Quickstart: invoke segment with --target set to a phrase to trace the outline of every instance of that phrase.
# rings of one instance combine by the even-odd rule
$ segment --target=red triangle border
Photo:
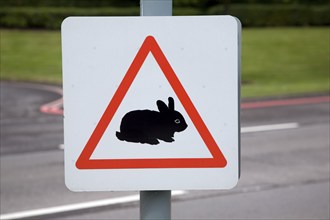
[[[227,165],[227,161],[221,151],[199,114],[178,78],[155,39],[153,36],[147,36],[126,73],[123,79],[94,130],[81,153],[76,162],[76,167],[79,169],[134,169],[157,168],[222,168]],[[90,159],[90,158],[107,128],[121,103],[127,92],[134,80],[145,60],[150,51],[155,59],[177,96],[204,142],[211,154],[213,158],[176,158],[130,159]]]

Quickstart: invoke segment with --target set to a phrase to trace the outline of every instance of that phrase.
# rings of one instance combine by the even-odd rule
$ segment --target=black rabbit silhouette
[[[167,142],[172,142],[174,141],[173,137],[175,132],[180,132],[186,129],[188,125],[186,123],[184,118],[180,112],[174,110],[174,101],[172,97],[167,98],[169,102],[168,107],[164,102],[160,100],[157,101],[159,112],[150,110],[136,110],[126,113],[122,119],[120,127],[120,132],[116,131],[116,135],[119,140],[123,141],[139,143],[145,143],[153,145],[159,144],[158,139]]]

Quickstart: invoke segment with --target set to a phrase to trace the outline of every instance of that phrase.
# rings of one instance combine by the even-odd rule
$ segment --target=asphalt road
[[[1,146],[0,151],[1,155],[16,154],[48,150],[56,150],[59,144],[63,142],[63,117],[56,115],[42,114],[39,110],[40,106],[44,104],[60,98],[60,95],[42,86],[30,84],[1,82],[0,87],[0,97],[1,101],[0,110],[0,117],[1,121],[0,125],[1,133]]]
[[[329,219],[330,200],[329,195],[329,115],[330,111],[329,102],[314,104],[305,104],[241,110],[241,117],[242,127],[288,123],[295,123],[298,128],[243,133],[242,137],[241,168],[242,166],[241,178],[237,186],[233,190],[207,191],[188,191],[184,195],[173,197],[172,208],[172,219]],[[39,110],[40,106],[46,103],[61,98],[59,94],[26,84],[1,83],[0,123],[1,133],[1,170],[0,186],[1,194],[1,216],[11,213],[109,198],[114,198],[138,193],[139,192],[74,193],[69,191],[64,184],[63,152],[58,146],[63,143],[63,133],[62,116],[42,114]],[[44,216],[38,216],[33,219],[92,219],[137,219],[139,215],[138,201],[124,204],[103,207],[86,209]]]

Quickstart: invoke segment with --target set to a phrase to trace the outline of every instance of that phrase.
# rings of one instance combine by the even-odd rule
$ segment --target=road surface
[[[172,219],[329,219],[329,112],[329,102],[307,102],[293,105],[283,105],[266,107],[244,108],[241,113],[242,132],[241,171],[241,178],[237,186],[233,190],[205,191],[186,191],[179,195],[173,196],[172,209]],[[126,202],[100,206],[89,206],[65,212],[65,207],[74,204],[107,199],[124,198],[131,195],[137,195],[139,192],[120,192],[74,193],[69,191],[64,184],[63,151],[60,146],[63,142],[63,119],[61,115],[40,113],[40,107],[45,104],[61,98],[61,94],[51,89],[38,85],[1,82],[0,124],[1,132],[1,176],[0,180],[1,186],[1,219],[8,219],[13,218],[23,211],[29,212],[36,210],[32,219],[92,219],[139,219],[139,202],[133,199]],[[48,211],[59,206],[58,212],[42,214],[39,209]]]

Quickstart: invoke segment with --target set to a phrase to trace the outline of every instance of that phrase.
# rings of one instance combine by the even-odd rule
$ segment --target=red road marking
[[[43,105],[40,107],[40,111],[44,113],[48,114],[63,115],[63,107],[62,109],[63,103],[63,98],[61,98],[59,99],[54,101]]]
[[[318,96],[320,97],[300,98],[296,98],[277,100],[260,101],[250,102],[245,102],[241,103],[241,109],[250,109],[265,108],[281,106],[292,106],[297,105],[314,104],[321,103],[330,102],[330,96]],[[40,107],[40,111],[47,114],[62,115],[63,115],[63,109],[62,107],[63,103],[63,99],[59,99],[55,101],[45,104]]]
[[[320,97],[300,98],[285,99],[279,100],[260,101],[252,102],[241,103],[241,109],[248,109],[263,108],[281,106],[291,106],[295,105],[314,104],[319,103],[330,102],[330,96],[320,96]]]

